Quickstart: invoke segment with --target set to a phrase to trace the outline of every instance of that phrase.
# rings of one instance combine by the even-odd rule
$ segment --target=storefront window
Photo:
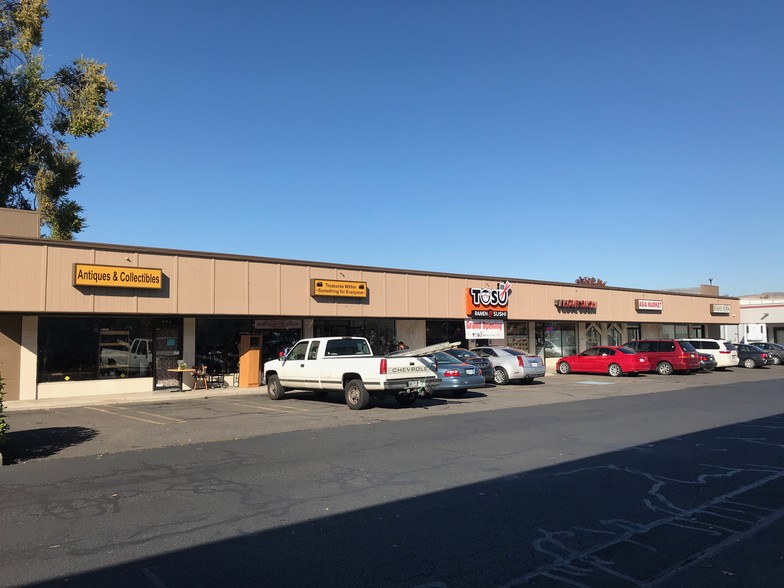
[[[689,338],[689,326],[681,324],[662,324],[662,339],[674,339]]]
[[[273,319],[269,320],[242,318],[233,319],[215,318],[217,319],[206,318],[196,320],[196,342],[195,349],[197,365],[206,365],[210,374],[232,374],[238,372],[240,334],[249,333],[261,336],[261,363],[277,358],[280,352],[293,346],[302,337],[301,320]]]
[[[516,322],[510,321],[507,325],[507,346],[529,352],[528,322]]]
[[[125,317],[40,317],[38,327],[38,363],[37,382],[78,381],[120,378],[151,377],[153,364],[152,319]]]
[[[391,319],[315,319],[314,324],[314,336],[318,337],[331,336],[355,336],[367,338],[374,354],[383,355],[394,350],[396,346],[395,321]]]
[[[627,324],[627,336],[626,341],[630,341],[637,340],[641,339],[641,328],[640,324],[633,324],[629,323],[631,324]]]
[[[608,326],[607,336],[607,340],[608,345],[613,346],[619,346],[623,343],[622,339],[622,335],[620,330],[616,324],[612,324]]]
[[[569,355],[573,355],[577,353],[577,323],[536,323],[536,354],[545,357],[561,357]]]
[[[601,335],[599,330],[593,324],[588,326],[586,330],[586,347],[593,347],[601,345]]]
[[[467,347],[467,340],[465,334],[465,321],[461,320],[447,320],[443,321],[426,321],[426,345],[431,345],[444,342],[460,342],[461,347]]]

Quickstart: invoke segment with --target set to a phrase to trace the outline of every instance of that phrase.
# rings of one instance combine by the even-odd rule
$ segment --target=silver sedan
[[[478,356],[488,358],[494,366],[494,383],[500,385],[506,385],[510,380],[519,379],[526,383],[531,382],[535,377],[545,377],[545,367],[542,358],[514,348],[502,346],[484,346],[472,349]]]

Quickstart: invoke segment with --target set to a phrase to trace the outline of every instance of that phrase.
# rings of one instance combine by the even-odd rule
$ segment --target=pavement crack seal
[[[584,469],[610,469],[650,479],[653,483],[648,493],[655,498],[644,500],[644,504],[652,511],[668,515],[644,524],[628,520],[602,520],[599,525],[622,529],[604,541],[578,549],[569,546],[569,541],[574,539],[578,530],[555,530],[539,529],[540,537],[532,542],[533,550],[548,558],[550,562],[504,584],[503,588],[524,585],[538,577],[581,586],[602,586],[622,581],[634,586],[652,586],[669,579],[684,570],[759,532],[784,516],[784,510],[778,510],[754,503],[753,492],[767,485],[781,484],[778,494],[784,493],[784,468],[748,465],[744,468],[722,468],[724,472],[705,474],[693,481],[677,480],[612,465]],[[692,508],[680,509],[662,495],[668,481],[701,485],[711,478],[732,477],[742,472],[770,474],[764,477],[716,497]],[[645,578],[634,578],[624,565],[628,560],[618,554],[645,551],[652,560],[661,559],[656,572]],[[676,527],[692,534],[692,539],[680,550],[668,543],[667,527]],[[578,469],[556,475],[575,474]]]

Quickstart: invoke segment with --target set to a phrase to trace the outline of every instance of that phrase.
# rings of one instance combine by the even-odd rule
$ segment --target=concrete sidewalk
[[[159,401],[171,402],[173,401],[223,396],[266,395],[266,387],[241,388],[237,387],[191,390],[164,390],[118,394],[79,396],[31,400],[8,400],[4,401],[6,412],[34,410],[41,410],[72,407],[119,404],[145,403]]]

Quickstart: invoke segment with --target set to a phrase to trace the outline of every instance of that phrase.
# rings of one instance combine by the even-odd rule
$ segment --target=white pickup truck
[[[265,362],[263,372],[269,396],[272,400],[279,400],[287,390],[311,390],[320,395],[333,391],[344,392],[349,409],[363,409],[369,406],[371,397],[380,398],[393,394],[400,405],[412,406],[417,398],[432,395],[432,390],[440,381],[431,361],[424,357],[428,352],[427,348],[422,350],[421,356],[417,356],[415,350],[404,355],[374,356],[369,343],[365,338],[353,337],[324,337],[299,340],[284,357]]]

